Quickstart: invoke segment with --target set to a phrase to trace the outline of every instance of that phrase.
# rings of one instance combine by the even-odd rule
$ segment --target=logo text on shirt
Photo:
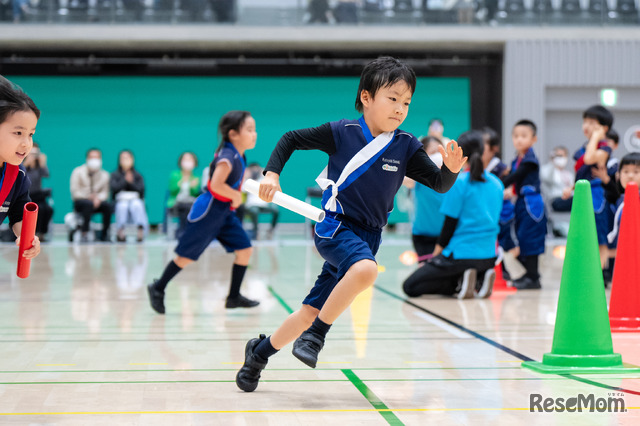
[[[395,172],[399,171],[397,166],[391,166],[387,164],[383,164],[382,169],[386,171]]]

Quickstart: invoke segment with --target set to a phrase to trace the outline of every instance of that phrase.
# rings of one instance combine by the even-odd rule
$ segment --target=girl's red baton
[[[32,201],[24,205],[22,225],[20,239],[18,264],[17,265],[17,276],[21,278],[26,278],[29,276],[30,272],[31,259],[27,259],[23,257],[24,251],[32,248],[34,239],[38,212],[38,205]]]

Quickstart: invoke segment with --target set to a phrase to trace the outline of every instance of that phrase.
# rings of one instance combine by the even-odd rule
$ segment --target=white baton
[[[272,202],[278,205],[301,215],[311,220],[318,222],[322,222],[325,217],[325,212],[318,208],[279,191],[276,191]],[[242,190],[259,197],[259,188],[260,184],[256,181],[252,179],[247,179],[242,186]]]

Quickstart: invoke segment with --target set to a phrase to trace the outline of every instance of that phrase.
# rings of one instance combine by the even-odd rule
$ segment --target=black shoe
[[[241,295],[237,297],[233,298],[227,298],[225,306],[227,308],[239,308],[237,307],[248,308],[258,306],[259,302],[247,298]]]
[[[306,365],[312,368],[316,367],[318,355],[324,344],[324,338],[316,334],[306,330],[301,335],[293,344],[292,354]]]
[[[246,392],[252,392],[257,388],[259,381],[261,371],[266,367],[268,360],[266,361],[254,354],[254,350],[260,342],[267,337],[262,333],[259,338],[255,338],[248,341],[245,348],[245,361],[243,365],[236,375],[236,385],[242,390]]]
[[[157,313],[161,314],[165,314],[164,297],[164,291],[160,291],[155,288],[156,280],[147,286],[151,306]]]
[[[514,287],[519,290],[540,289],[541,289],[540,279],[534,281],[531,279],[527,277],[523,277],[519,279],[514,281],[513,282],[513,287]]]

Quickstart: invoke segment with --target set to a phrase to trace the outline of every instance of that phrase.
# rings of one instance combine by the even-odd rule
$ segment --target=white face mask
[[[189,160],[183,160],[181,163],[182,170],[191,171],[194,169],[195,165],[195,164],[193,161]]]
[[[439,152],[429,155],[429,157],[434,163],[437,167],[441,168],[443,164],[443,158],[441,153]]]
[[[101,169],[102,164],[102,160],[98,158],[91,158],[87,160],[87,167],[92,171],[96,171]]]
[[[562,156],[558,156],[553,158],[553,162],[555,165],[557,167],[562,169],[566,167],[568,161],[567,157]]]

